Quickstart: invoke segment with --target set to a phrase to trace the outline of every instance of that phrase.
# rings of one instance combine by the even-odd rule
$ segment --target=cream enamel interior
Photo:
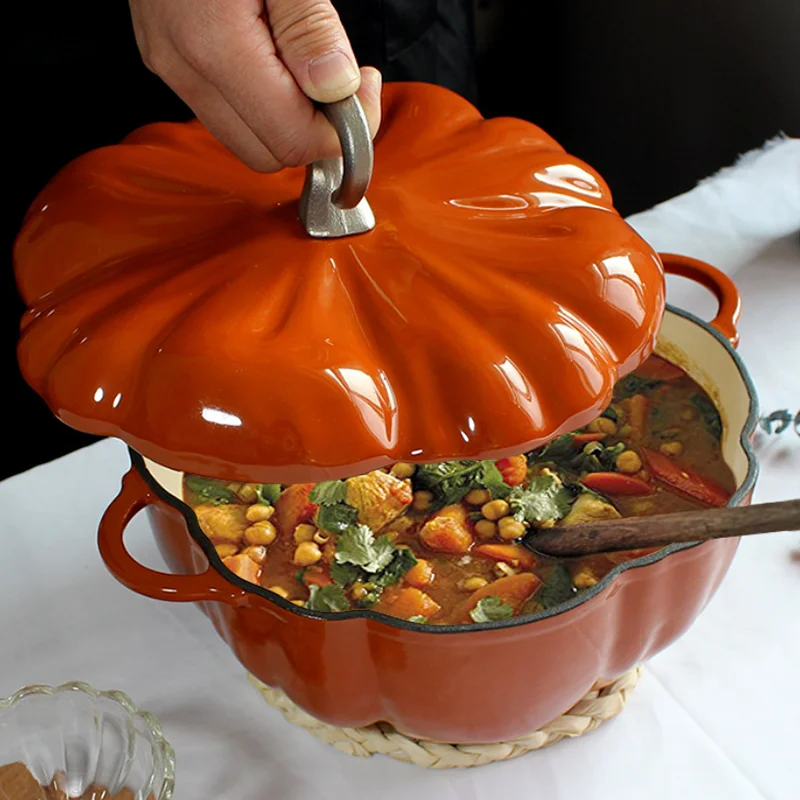
[[[723,422],[723,434],[722,447],[724,458],[733,471],[737,487],[741,487],[748,475],[749,459],[740,439],[750,413],[751,399],[747,385],[735,361],[725,347],[711,332],[692,320],[669,310],[665,313],[655,352],[682,368],[705,389],[718,406]],[[182,501],[182,473],[145,458],[145,463],[151,475],[168,492]]]

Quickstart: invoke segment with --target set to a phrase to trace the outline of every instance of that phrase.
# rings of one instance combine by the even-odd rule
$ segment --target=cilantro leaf
[[[502,474],[496,465],[494,461],[481,461],[477,480],[481,487],[490,491],[493,498],[505,498],[511,492],[511,487],[505,483]]]
[[[214,505],[227,504],[233,502],[235,498],[235,493],[224,485],[223,482],[216,479],[193,475],[187,475],[185,481],[187,488],[199,499],[206,503]]]
[[[408,621],[411,622],[421,624],[427,624],[427,618],[421,615],[415,615],[408,618]]]
[[[510,618],[513,614],[513,610],[511,606],[495,596],[482,597],[473,609],[469,612],[472,620],[477,623],[501,620]]]
[[[345,482],[341,480],[323,482],[316,484],[309,494],[309,500],[313,503],[321,505],[332,505],[346,501],[347,487]]]
[[[536,601],[541,608],[548,609],[565,602],[575,595],[576,591],[573,585],[568,568],[563,564],[556,564],[550,571],[536,595]]]
[[[531,451],[527,455],[528,463],[536,463],[546,461],[560,462],[566,459],[570,459],[575,456],[574,439],[572,434],[568,433],[557,437],[541,447]]]
[[[374,583],[381,587],[385,587],[399,582],[406,573],[419,562],[410,548],[404,547],[402,548],[397,548],[391,560],[384,570],[377,575],[372,579]]]
[[[540,524],[548,521],[561,519],[568,513],[573,497],[572,493],[566,488],[554,477],[550,475],[542,475],[533,479],[528,487],[518,486],[513,489],[507,498],[514,517],[520,521]]]
[[[310,592],[306,607],[311,610],[318,611],[339,612],[349,610],[350,604],[341,587],[334,584],[330,584],[323,587],[312,585],[309,591]]]
[[[324,530],[337,535],[342,534],[357,523],[357,509],[343,502],[330,505],[324,504],[319,507],[316,517],[316,523],[318,527]]]
[[[348,563],[360,567],[370,573],[378,573],[387,567],[394,555],[396,547],[390,537],[385,535],[376,539],[370,528],[364,525],[354,525],[338,538],[335,562],[342,564]]]
[[[346,563],[339,563],[335,561],[330,566],[330,576],[335,583],[341,587],[345,587],[360,579],[364,574],[360,568],[352,564]]]
[[[431,491],[434,495],[433,510],[460,502],[471,490],[476,488],[489,490],[494,497],[505,497],[511,489],[504,481],[500,472],[493,461],[460,460],[419,465],[414,475],[414,488]]]
[[[281,493],[281,484],[259,484],[256,488],[256,493],[259,503],[266,505],[273,505],[278,499]]]

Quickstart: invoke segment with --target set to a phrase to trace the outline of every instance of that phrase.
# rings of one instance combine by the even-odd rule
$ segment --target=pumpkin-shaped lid
[[[147,457],[176,469],[230,479],[276,482],[316,481],[353,474],[398,460],[421,461],[508,456],[586,423],[606,407],[616,378],[636,367],[651,352],[664,309],[664,278],[659,258],[613,209],[610,191],[600,176],[532,124],[511,118],[484,120],[473,106],[445,89],[421,84],[396,84],[385,87],[382,129],[375,141],[374,171],[367,196],[376,221],[369,232],[335,238],[313,238],[304,228],[297,210],[305,175],[299,168],[264,176],[245,167],[198,123],[148,125],[116,145],[91,152],[64,168],[36,198],[15,247],[18,287],[29,309],[23,320],[19,358],[24,377],[65,423],[95,434],[118,436]]]

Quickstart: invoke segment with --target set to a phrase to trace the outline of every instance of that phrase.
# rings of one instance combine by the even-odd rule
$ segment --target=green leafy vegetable
[[[371,580],[379,586],[384,587],[398,583],[404,575],[414,566],[418,563],[413,551],[409,548],[405,547],[403,548],[397,548],[392,559],[383,571],[378,574]]]
[[[536,595],[536,602],[544,609],[549,609],[569,600],[576,592],[568,568],[563,564],[557,564],[550,571]]]
[[[410,622],[421,624],[427,624],[427,618],[421,615],[415,615],[408,618],[409,623]]]
[[[294,577],[296,581],[300,583],[304,583],[304,576],[307,571],[308,567],[302,567],[301,569],[297,570]]]
[[[215,479],[192,475],[186,476],[186,486],[196,497],[206,503],[216,505],[225,504],[233,502],[235,498],[235,493],[224,485],[219,481]]]
[[[370,573],[378,573],[387,567],[393,558],[396,548],[391,538],[385,535],[376,539],[370,528],[364,525],[356,525],[351,527],[338,538],[335,562],[342,564],[348,563],[357,566]]]
[[[712,436],[719,440],[722,435],[723,429],[721,417],[716,407],[708,397],[698,394],[694,394],[691,398],[692,403],[700,413],[703,419],[707,429]]]
[[[347,493],[347,487],[345,482],[341,480],[321,482],[315,485],[309,494],[309,499],[312,503],[320,505],[332,505],[345,502]]]
[[[321,505],[317,512],[316,519],[316,523],[318,527],[324,530],[337,535],[342,534],[357,523],[357,510],[353,507],[343,502],[330,505]]]
[[[488,596],[480,599],[476,605],[469,613],[473,621],[477,623],[496,621],[510,618],[513,614],[513,610],[511,606],[496,596]]]
[[[280,496],[281,492],[281,484],[259,484],[256,488],[256,493],[259,503],[266,505],[274,505]]]
[[[618,400],[623,399],[638,394],[647,394],[664,381],[656,379],[646,379],[634,374],[629,374],[616,383],[614,390],[614,398]]]
[[[414,488],[431,491],[434,496],[433,510],[459,502],[473,489],[488,489],[494,498],[506,497],[511,489],[505,482],[500,472],[493,461],[480,461],[463,460],[419,465],[414,476]]]
[[[550,475],[542,475],[533,479],[527,487],[519,486],[515,487],[507,498],[514,517],[520,521],[540,524],[548,521],[561,519],[568,513],[573,497],[572,492],[563,486],[560,481]]]
[[[586,445],[581,452],[576,456],[571,465],[574,470],[580,472],[602,472],[615,470],[616,457],[627,448],[622,441],[611,447],[604,446],[601,442],[591,442]]]
[[[601,417],[607,418],[615,422],[619,421],[618,420],[618,415],[612,406],[609,406],[602,412]]]
[[[308,609],[316,611],[340,612],[350,609],[350,604],[341,587],[334,584],[330,584],[323,587],[312,585],[309,590],[310,594],[306,606]]]
[[[339,586],[345,587],[360,579],[364,574],[360,568],[352,564],[346,563],[339,563],[335,561],[330,565],[330,577]]]
[[[565,434],[555,438],[543,446],[529,452],[527,456],[529,463],[538,463],[550,461],[557,463],[572,459],[575,455],[574,438],[573,434]]]

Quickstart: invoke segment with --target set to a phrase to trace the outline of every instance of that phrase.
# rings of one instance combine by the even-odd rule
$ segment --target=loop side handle
[[[659,253],[666,274],[675,275],[686,278],[702,285],[714,294],[718,302],[718,313],[710,322],[730,343],[734,347],[738,345],[739,335],[736,325],[741,312],[741,297],[735,284],[727,275],[711,265],[690,257],[665,253]]]
[[[225,579],[210,566],[204,573],[197,575],[174,575],[153,570],[141,564],[129,553],[124,543],[124,535],[127,526],[137,512],[149,505],[160,502],[133,466],[123,479],[121,490],[103,515],[98,532],[98,543],[101,556],[107,568],[118,581],[138,594],[155,599],[179,602],[215,601],[237,606],[246,598],[246,593]]]

